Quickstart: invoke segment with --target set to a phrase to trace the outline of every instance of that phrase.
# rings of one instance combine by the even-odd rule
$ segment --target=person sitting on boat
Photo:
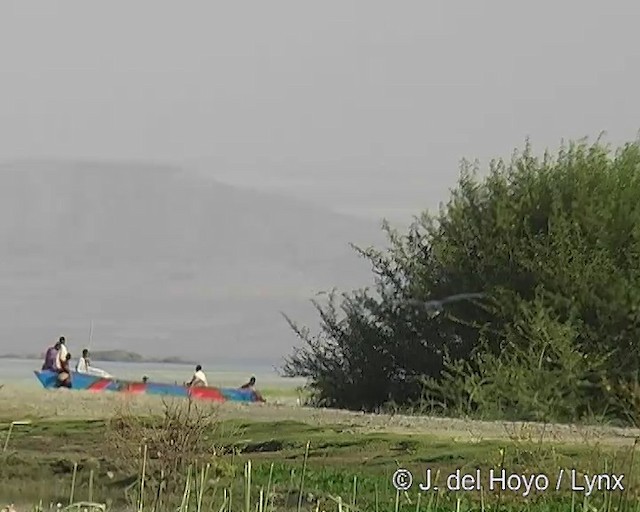
[[[190,382],[186,383],[186,386],[191,387],[208,387],[207,379],[202,369],[202,365],[197,365],[193,376]]]
[[[88,349],[83,349],[81,358],[80,357],[76,366],[76,373],[89,373],[90,362],[89,357],[89,353]]]
[[[83,349],[82,356],[78,361],[76,368],[76,372],[109,379],[114,377],[106,371],[92,365],[89,356],[89,349]]]
[[[56,366],[58,370],[61,370],[64,362],[68,360],[67,356],[68,354],[68,350],[66,346],[66,341],[64,336],[59,338],[58,344],[59,346],[58,352],[58,356],[56,360]]]
[[[58,387],[64,387],[71,388],[71,377],[70,364],[71,354],[67,353],[65,360],[61,363],[61,367],[57,377],[58,383]]]
[[[255,388],[256,379],[255,376],[252,376],[249,381],[241,386],[240,389],[245,390],[251,391],[254,395],[255,399],[261,402],[267,402]]]
[[[43,371],[49,370],[50,371],[57,371],[57,366],[58,354],[60,347],[60,343],[56,342],[53,346],[49,347],[46,353],[44,362],[42,368]]]

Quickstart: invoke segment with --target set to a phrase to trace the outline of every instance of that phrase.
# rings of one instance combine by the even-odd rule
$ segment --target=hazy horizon
[[[279,314],[283,310],[315,327],[318,321],[308,301],[318,290],[370,284],[371,272],[347,247],[350,240],[380,242],[379,224],[383,217],[402,227],[424,209],[436,210],[457,181],[460,159],[507,157],[529,137],[537,154],[566,140],[601,135],[614,145],[636,138],[640,127],[640,36],[635,25],[640,6],[628,0],[604,4],[593,1],[516,3],[505,0],[459,4],[444,1],[391,4],[377,0],[313,4],[285,1],[239,5],[197,0],[184,5],[162,0],[92,4],[73,0],[62,3],[9,1],[0,4],[0,168],[19,170],[22,178],[5,171],[0,180],[0,321],[3,325],[0,352],[14,352],[16,344],[41,348],[60,334],[85,339],[90,319],[100,326],[94,337],[103,349],[128,347],[145,354],[178,355],[187,350],[233,357],[245,350],[266,360],[281,358],[295,341]]]
[[[0,237],[5,241],[0,276],[0,319],[5,333],[0,348],[5,353],[39,352],[60,335],[66,336],[76,353],[87,345],[90,321],[95,322],[91,348],[131,350],[152,357],[178,356],[184,359],[237,360],[242,357],[276,363],[296,341],[281,312],[306,323],[318,324],[309,301],[317,293],[337,285],[345,289],[358,288],[371,282],[370,270],[348,244],[379,245],[383,234],[374,223],[335,213],[303,201],[237,188],[180,167],[123,162],[56,161],[23,161],[0,165]],[[20,340],[21,351],[15,350],[13,340]]]

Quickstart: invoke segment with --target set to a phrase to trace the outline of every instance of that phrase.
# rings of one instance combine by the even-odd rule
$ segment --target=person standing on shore
[[[58,370],[62,370],[64,364],[67,360],[68,350],[66,346],[66,340],[64,336],[60,336],[58,343],[59,347],[58,352],[58,356],[56,360],[56,366]]]
[[[56,371],[58,366],[58,356],[61,343],[57,342],[47,350],[42,368],[43,371],[47,370],[52,371]]]

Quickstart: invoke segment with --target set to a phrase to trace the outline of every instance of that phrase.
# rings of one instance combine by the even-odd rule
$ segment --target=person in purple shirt
[[[56,342],[56,344],[48,349],[45,356],[45,360],[42,369],[43,371],[48,370],[53,371],[57,371],[57,367],[56,363],[60,347],[60,342]]]

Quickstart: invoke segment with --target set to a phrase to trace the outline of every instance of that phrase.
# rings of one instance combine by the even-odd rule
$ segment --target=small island
[[[178,357],[172,356],[161,358],[153,358],[147,357],[135,352],[123,350],[90,350],[90,358],[94,361],[113,362],[136,363],[182,364],[195,364],[195,362],[184,360]],[[36,360],[44,358],[44,353],[39,356],[34,354],[27,355],[7,354],[0,355],[0,359],[21,359]],[[76,360],[77,354],[72,354]]]
[[[135,352],[120,350],[105,350],[101,351],[90,351],[90,358],[95,361],[118,362],[145,363],[181,364],[196,364],[193,362],[185,360],[178,357],[172,356],[161,358],[149,358]]]

